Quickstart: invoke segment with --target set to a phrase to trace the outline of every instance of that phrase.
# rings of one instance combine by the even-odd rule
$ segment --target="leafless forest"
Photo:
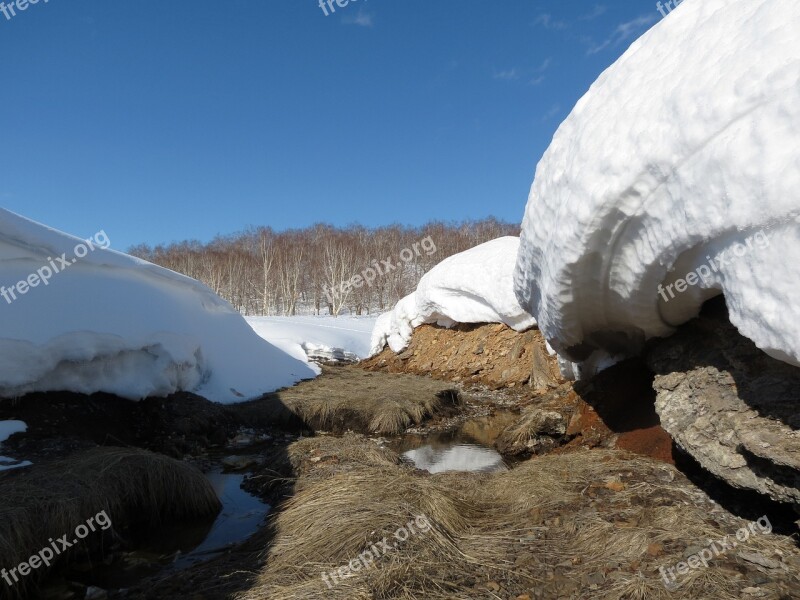
[[[489,218],[479,221],[454,223],[432,222],[420,227],[393,225],[375,228],[352,225],[342,229],[321,223],[308,228],[277,232],[268,227],[253,228],[240,233],[216,238],[206,245],[196,241],[177,242],[153,247],[139,245],[128,250],[131,254],[202,281],[245,315],[348,314],[360,315],[384,311],[416,288],[421,277],[432,267],[447,257],[492,239],[506,235],[519,235],[519,226]],[[370,270],[376,274],[369,285],[364,280],[371,277]]]

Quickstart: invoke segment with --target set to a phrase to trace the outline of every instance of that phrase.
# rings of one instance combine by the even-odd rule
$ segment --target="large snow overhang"
[[[744,335],[774,357],[800,366],[800,323],[793,308],[800,297],[800,229],[795,220],[800,203],[800,7],[790,0],[687,0],[640,39],[597,80],[561,126],[537,168],[525,213],[514,286],[521,304],[534,316],[547,340],[562,357],[590,366],[609,357],[636,353],[645,339],[669,334],[673,327],[695,316],[705,299],[724,292],[732,321]]]

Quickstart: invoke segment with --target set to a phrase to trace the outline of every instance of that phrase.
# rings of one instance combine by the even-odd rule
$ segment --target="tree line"
[[[421,277],[435,265],[447,257],[493,239],[507,235],[519,235],[519,225],[488,218],[482,220],[453,223],[431,222],[420,227],[394,225],[372,228],[356,225],[340,228],[325,224],[277,232],[269,227],[255,227],[229,236],[220,236],[205,244],[197,241],[185,241],[152,247],[142,244],[129,249],[130,254],[201,281],[232,304],[235,309],[246,315],[350,314],[361,315],[388,310],[400,299],[415,289]]]

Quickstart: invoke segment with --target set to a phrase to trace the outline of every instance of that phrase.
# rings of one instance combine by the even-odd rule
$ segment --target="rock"
[[[755,490],[783,502],[800,503],[800,413],[797,409],[800,398],[800,369],[771,358],[740,334],[728,320],[722,308],[717,313],[703,316],[685,325],[671,338],[650,342],[646,356],[648,364],[656,374],[653,385],[657,393],[656,404],[662,427],[671,434],[679,446],[689,453],[707,470],[736,487]]]
[[[572,390],[571,384],[563,384],[557,389],[538,397],[535,403],[523,409],[519,419],[501,432],[494,444],[496,449],[502,454],[508,456],[522,456],[545,453],[562,443],[572,416],[580,399]]]
[[[743,551],[739,551],[737,554],[738,557],[748,562],[770,569],[777,569],[783,566],[782,562],[778,560],[768,558],[759,553]]]

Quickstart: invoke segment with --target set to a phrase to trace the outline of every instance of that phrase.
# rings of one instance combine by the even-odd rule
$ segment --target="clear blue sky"
[[[553,0],[356,0],[326,17],[316,0],[170,0],[166,1],[42,0],[8,20],[0,13],[0,206],[83,237],[104,228],[117,250],[139,242],[158,243],[186,239],[206,240],[256,224],[282,229],[319,222],[379,224],[471,219],[492,215],[515,222],[520,220],[535,167],[558,125],[599,74],[660,17],[654,2]]]

